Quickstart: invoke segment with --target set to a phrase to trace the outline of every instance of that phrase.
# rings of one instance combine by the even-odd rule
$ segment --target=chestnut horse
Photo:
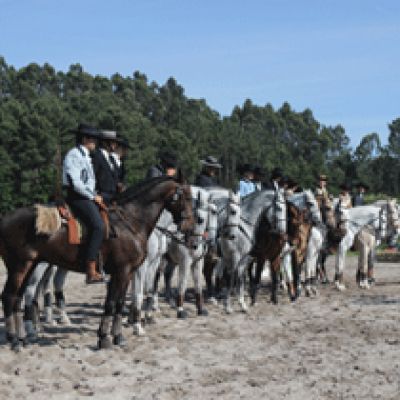
[[[193,228],[192,200],[189,186],[185,185],[181,179],[177,180],[167,177],[161,177],[147,180],[127,190],[119,196],[116,206],[109,209],[109,221],[116,234],[102,243],[101,254],[105,271],[110,274],[103,314],[98,332],[98,348],[107,348],[113,345],[121,345],[125,341],[122,335],[122,313],[126,291],[134,271],[139,267],[146,257],[148,239],[164,207],[171,212],[175,221],[183,232],[188,232]],[[76,272],[85,273],[84,263],[81,256],[84,245],[72,245],[68,243],[66,226],[62,226],[58,231],[51,235],[36,234],[36,213],[34,207],[24,207],[16,210],[4,216],[0,222],[0,250],[6,266],[8,275],[2,296],[7,338],[13,349],[17,350],[26,342],[21,308],[22,298],[29,276],[39,261],[45,261]],[[109,338],[111,333],[113,341]]]

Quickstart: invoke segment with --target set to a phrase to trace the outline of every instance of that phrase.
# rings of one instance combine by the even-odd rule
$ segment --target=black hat
[[[290,178],[287,178],[287,179],[286,183],[289,189],[293,189],[299,186],[298,181],[297,183],[294,179]]]
[[[132,146],[130,146],[128,140],[124,137],[121,136],[117,137],[116,141],[118,145],[125,148],[132,149]]]
[[[351,189],[351,185],[347,183],[342,183],[339,187],[341,190],[346,191],[350,191]]]
[[[357,183],[356,187],[359,188],[363,188],[367,191],[369,190],[369,186],[366,184],[360,181],[360,182]]]
[[[91,125],[84,123],[80,123],[77,129],[74,129],[70,131],[78,136],[88,136],[92,137],[99,138],[101,137],[100,133],[97,128]]]
[[[222,166],[218,161],[216,157],[209,155],[204,159],[199,162],[204,166],[216,168],[221,170]]]
[[[266,176],[266,172],[265,171],[261,166],[257,165],[256,165],[253,170],[253,173],[258,176],[260,177],[264,177]]]
[[[116,131],[108,130],[100,130],[100,136],[101,140],[104,140],[117,141],[117,133]]]
[[[272,180],[280,178],[283,178],[283,172],[281,168],[277,167],[275,168],[274,168],[271,174],[271,178]]]
[[[160,160],[164,167],[171,168],[176,168],[177,166],[177,159],[176,155],[170,152],[166,151],[162,152],[159,155]]]
[[[238,166],[237,170],[240,174],[244,174],[249,172],[253,172],[254,170],[254,166],[248,163],[246,163]]]

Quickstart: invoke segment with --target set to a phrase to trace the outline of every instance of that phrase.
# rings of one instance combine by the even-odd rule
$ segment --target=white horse
[[[250,271],[251,290],[253,304],[254,302],[263,267],[266,260],[259,261],[251,252],[254,247],[263,246],[263,243],[257,243],[257,239],[262,240],[266,239],[266,232],[261,233],[263,229],[276,232],[280,235],[286,235],[287,227],[286,204],[282,191],[276,191],[268,190],[266,191],[257,191],[242,199],[240,207],[240,218],[239,223],[234,223],[239,212],[237,207],[233,201],[229,202],[230,217],[234,220],[228,222],[227,227],[221,237],[221,248],[223,252],[223,261],[225,265],[224,271],[228,271],[230,276],[229,284],[226,291],[225,309],[228,314],[232,312],[230,301],[230,297],[235,276],[238,277],[239,290],[238,299],[241,310],[245,312],[247,308],[244,297],[244,275],[246,270]],[[257,266],[255,275],[251,273],[251,267],[257,259]],[[259,231],[261,237],[256,237]],[[273,296],[276,294],[273,286]]]
[[[368,289],[370,287],[367,274],[368,266],[368,260],[371,260],[377,243],[381,240],[387,238],[393,229],[398,230],[398,212],[394,201],[387,201],[384,205],[380,206],[370,205],[356,207],[342,211],[346,217],[346,225],[347,233],[340,243],[337,251],[335,267],[335,286],[339,291],[344,291],[346,287],[343,281],[343,274],[345,266],[345,259],[346,253],[354,243],[360,252],[359,257],[359,284],[360,288]]]

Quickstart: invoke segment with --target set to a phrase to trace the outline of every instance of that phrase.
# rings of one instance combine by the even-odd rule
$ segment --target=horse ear
[[[186,180],[183,175],[181,168],[178,168],[177,174],[176,177],[176,181],[181,184],[186,184]]]

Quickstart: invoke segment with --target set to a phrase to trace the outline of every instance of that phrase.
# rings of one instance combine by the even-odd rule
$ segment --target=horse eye
[[[211,213],[212,215],[216,215],[218,213],[214,210],[212,210]]]
[[[232,210],[231,213],[231,215],[236,215],[236,211],[234,210]]]

